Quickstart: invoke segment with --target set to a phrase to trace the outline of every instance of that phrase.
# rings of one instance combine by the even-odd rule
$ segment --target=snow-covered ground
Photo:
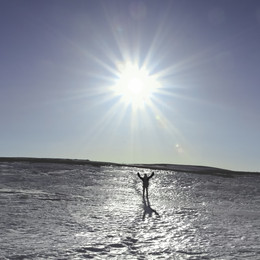
[[[194,174],[182,172],[126,167],[110,166],[95,167],[90,165],[76,165],[48,163],[14,162],[0,162],[0,259],[145,259],[260,259],[260,175],[236,175],[232,177],[223,176]],[[140,179],[136,175],[138,170],[141,174],[155,172],[155,176],[151,179],[149,201],[143,201]]]

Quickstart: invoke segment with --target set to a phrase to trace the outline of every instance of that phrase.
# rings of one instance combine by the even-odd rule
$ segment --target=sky
[[[235,170],[260,171],[260,102],[260,1],[255,0],[145,0],[94,0],[0,0],[0,148],[0,157],[24,157],[71,158],[124,163],[162,163],[211,166]]]

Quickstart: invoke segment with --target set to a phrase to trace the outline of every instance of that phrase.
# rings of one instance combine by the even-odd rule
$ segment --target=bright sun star
[[[142,108],[146,105],[148,105],[151,103],[151,99],[153,95],[157,90],[160,86],[160,85],[155,76],[149,75],[148,71],[144,67],[140,68],[136,65],[128,63],[120,69],[116,83],[114,87],[115,94],[121,97],[121,101],[126,105],[132,105],[133,108]]]

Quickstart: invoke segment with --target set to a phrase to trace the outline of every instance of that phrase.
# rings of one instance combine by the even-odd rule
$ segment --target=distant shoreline
[[[108,166],[128,167],[143,168],[154,170],[174,171],[190,173],[215,175],[225,177],[233,177],[233,175],[250,174],[256,175],[260,175],[260,172],[239,171],[235,171],[218,168],[206,166],[183,165],[175,164],[128,164],[117,163],[109,162],[93,161],[86,159],[76,159],[54,158],[45,158],[23,157],[0,157],[0,162],[18,162],[41,163],[55,163],[59,164],[82,165],[89,165],[97,167]]]

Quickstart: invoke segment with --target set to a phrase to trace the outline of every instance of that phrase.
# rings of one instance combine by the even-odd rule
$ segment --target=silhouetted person
[[[153,171],[152,173],[148,178],[147,174],[144,174],[144,177],[141,177],[139,173],[139,171],[137,174],[140,179],[142,180],[143,184],[143,197],[145,197],[145,189],[146,191],[146,195],[148,199],[148,193],[149,179],[153,177],[154,173]]]

